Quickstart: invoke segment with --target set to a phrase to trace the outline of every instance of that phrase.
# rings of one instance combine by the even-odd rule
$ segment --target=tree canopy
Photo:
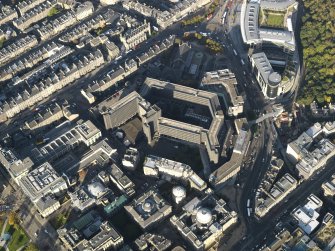
[[[39,251],[38,247],[34,243],[30,242],[25,249],[25,251]]]
[[[12,226],[16,223],[16,216],[15,212],[13,212],[11,211],[8,216],[8,224]]]
[[[298,102],[309,104],[315,99],[320,102],[326,102],[325,97],[327,97],[327,101],[331,100],[333,103],[335,99],[335,20],[335,1],[331,0],[305,0],[303,1],[305,12],[302,21],[300,36],[303,49],[303,56],[306,68],[305,84],[299,98]]]

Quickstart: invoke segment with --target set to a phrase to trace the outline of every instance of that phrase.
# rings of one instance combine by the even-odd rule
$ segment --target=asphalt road
[[[277,205],[263,218],[259,221],[254,220],[251,227],[252,231],[250,231],[248,237],[245,241],[240,243],[234,247],[234,250],[250,250],[257,245],[263,240],[266,235],[272,233],[281,216],[289,214],[293,209],[302,204],[311,193],[314,193],[320,190],[322,183],[329,179],[333,175],[335,171],[335,158],[334,158],[328,162],[323,170],[318,174],[314,175],[313,179],[310,179],[304,182],[300,185],[292,192],[288,196],[288,202],[283,201]]]
[[[259,139],[251,141],[252,149],[247,157],[250,159],[253,153],[257,153],[255,162],[251,161],[246,168],[247,181],[243,188],[242,196],[238,206],[241,212],[242,220],[245,221],[248,231],[248,238],[244,241],[236,245],[233,250],[249,250],[268,232],[275,226],[278,212],[283,212],[290,208],[294,207],[303,200],[316,188],[334,171],[330,168],[318,179],[313,181],[314,183],[307,182],[298,188],[292,195],[296,194],[295,199],[284,204],[280,204],[273,209],[262,221],[258,222],[253,218],[247,216],[246,203],[249,198],[253,200],[257,188],[267,168],[271,157],[273,136],[270,128],[270,122],[266,120],[262,122],[259,134]],[[246,52],[239,33],[239,29],[234,26],[232,27],[222,26],[220,22],[227,3],[222,0],[220,4],[221,8],[215,13],[213,19],[198,26],[191,26],[181,29],[180,24],[175,24],[151,38],[138,49],[127,54],[123,60],[119,61],[120,64],[126,59],[134,58],[155,43],[162,40],[169,35],[174,34],[181,36],[184,31],[193,30],[208,32],[208,24],[214,25],[215,35],[225,47],[225,53],[231,61],[231,67],[247,99],[247,109],[254,111],[260,111],[267,110],[271,104],[267,103],[264,98],[251,73],[250,69],[246,66],[241,64],[241,57],[246,61]],[[37,106],[65,93],[70,91],[74,95],[79,95],[80,88],[84,88],[96,78],[104,75],[111,70],[114,64],[112,62],[106,64],[83,78],[69,85],[35,106]],[[13,121],[17,121],[19,125],[34,113],[28,108],[8,123],[0,125],[0,137],[7,133],[11,134],[20,128],[14,125]],[[48,239],[48,234],[43,231],[43,226],[38,219],[31,221],[35,223],[23,223],[31,226],[32,236],[36,232],[34,229],[42,228],[41,237]],[[27,213],[27,219],[32,218],[35,213],[30,207],[22,207],[23,213]],[[233,24],[233,19],[230,14],[227,21],[228,24]],[[55,237],[51,229],[46,231],[51,234],[50,238]],[[234,48],[238,52],[238,56],[233,53]],[[65,33],[63,32],[53,39],[55,39]],[[236,4],[232,4],[234,9]],[[229,30],[228,35],[225,30]]]

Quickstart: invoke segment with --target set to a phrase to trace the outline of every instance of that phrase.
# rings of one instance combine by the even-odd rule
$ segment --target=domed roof
[[[88,190],[91,195],[95,197],[100,197],[103,192],[105,191],[105,187],[100,182],[96,181],[97,182],[94,182],[88,185]]]
[[[272,87],[273,86],[279,85],[282,79],[280,74],[277,72],[271,72],[273,73],[269,74],[268,81],[269,79],[269,83]]]
[[[196,215],[196,220],[201,224],[207,224],[211,222],[212,220],[212,214],[210,210],[206,208],[199,208]]]
[[[174,188],[173,186],[172,192],[175,197],[185,197],[186,195],[186,191],[184,187],[180,186],[175,186]]]
[[[142,208],[145,212],[149,212],[147,213],[151,212],[154,206],[153,202],[149,200],[147,200],[142,204]]]

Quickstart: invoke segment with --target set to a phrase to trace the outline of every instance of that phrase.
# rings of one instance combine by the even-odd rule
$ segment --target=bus
[[[242,66],[246,65],[245,64],[244,60],[242,58],[241,61]]]
[[[248,199],[247,202],[247,206],[249,209],[250,205],[250,199]]]
[[[237,53],[235,49],[233,49],[233,52],[236,57],[237,55]]]
[[[250,207],[249,209],[248,207],[247,210],[248,217],[250,217],[251,211]]]
[[[226,24],[225,23],[225,19],[227,14],[227,10],[226,10],[223,15],[222,20],[222,25]]]

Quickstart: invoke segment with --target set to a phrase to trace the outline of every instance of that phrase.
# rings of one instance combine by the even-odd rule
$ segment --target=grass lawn
[[[268,26],[277,27],[282,27],[284,23],[284,16],[282,15],[271,14],[269,13],[268,17],[267,15],[267,20],[266,22]]]
[[[268,27],[283,28],[284,26],[284,18],[285,14],[280,12],[273,13],[273,12],[268,11],[264,11],[264,19],[262,23],[263,16],[261,14],[259,17],[260,26],[263,27]],[[259,12],[262,13],[262,11]]]
[[[16,229],[8,224],[7,224],[6,228],[6,232],[7,232],[11,234],[11,238],[7,246],[9,250],[10,251],[15,251],[19,249],[21,247],[25,245],[29,242],[29,238],[20,226],[18,226],[18,229]]]
[[[68,219],[70,215],[71,211],[72,210],[67,210],[69,211],[64,212],[60,214],[59,214],[50,221],[51,225],[56,229],[58,229],[63,226],[64,226]]]
[[[288,81],[290,79],[286,76],[284,76],[283,79],[283,81]]]
[[[1,232],[5,222],[5,219],[4,218],[0,218],[0,234]]]

